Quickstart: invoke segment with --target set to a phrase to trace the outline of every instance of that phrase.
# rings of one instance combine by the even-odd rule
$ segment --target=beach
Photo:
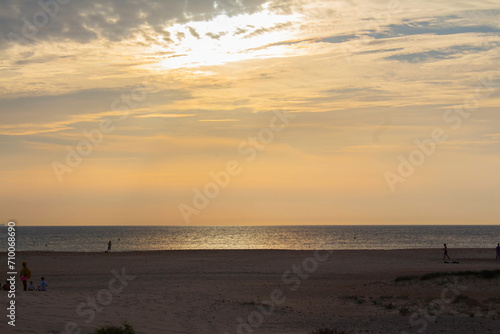
[[[491,249],[449,249],[451,259],[461,263],[443,263],[441,249],[409,249],[405,250],[345,250],[325,251],[245,250],[193,250],[96,253],[24,252],[17,253],[17,262],[27,261],[35,287],[43,275],[48,284],[48,292],[24,292],[19,278],[16,287],[16,327],[9,326],[5,314],[0,325],[0,333],[92,333],[95,328],[107,324],[120,324],[126,320],[139,333],[279,333],[308,334],[325,326],[343,333],[497,333],[500,314],[500,277],[481,276],[480,271],[500,269],[500,261],[495,261],[495,251]],[[7,293],[2,290],[3,312],[7,312]],[[6,264],[6,253],[1,253],[0,260]],[[472,272],[448,275],[444,272]],[[421,277],[427,274],[440,272],[432,277]],[[5,282],[5,272],[0,278]]]

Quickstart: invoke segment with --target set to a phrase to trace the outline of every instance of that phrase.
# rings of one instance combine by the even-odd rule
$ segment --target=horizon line
[[[500,226],[500,224],[272,224],[230,225],[161,225],[18,225],[16,221],[16,227],[24,226],[25,227],[262,227],[281,226],[285,227],[304,226],[308,226],[313,227],[318,226]],[[0,224],[0,226],[8,227],[7,224]]]

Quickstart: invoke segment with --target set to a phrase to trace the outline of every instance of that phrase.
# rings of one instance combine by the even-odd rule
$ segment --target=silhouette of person
[[[108,247],[107,252],[111,252],[111,248],[112,244],[111,239],[108,243]]]
[[[27,289],[27,282],[30,277],[31,279],[31,273],[28,267],[26,262],[23,262],[22,265],[23,267],[20,273],[20,278],[23,284],[23,288],[25,292]]]
[[[498,243],[496,249],[496,259],[500,259],[500,243]]]
[[[444,251],[443,261],[444,260],[446,259],[444,258],[448,258],[448,260],[451,260],[449,256],[448,255],[448,249],[446,243],[444,243],[444,246],[442,250]]]

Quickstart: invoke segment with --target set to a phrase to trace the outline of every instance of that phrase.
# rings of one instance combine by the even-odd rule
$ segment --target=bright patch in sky
[[[193,22],[188,24],[176,24],[167,29],[176,43],[172,45],[165,45],[159,37],[158,43],[151,47],[153,53],[163,53],[173,52],[173,55],[159,56],[159,65],[164,69],[217,65],[249,59],[260,58],[277,57],[286,55],[290,50],[285,46],[275,46],[268,48],[259,48],[275,43],[294,38],[296,31],[292,26],[300,24],[301,14],[285,15],[276,15],[267,10],[251,14],[246,14],[230,17],[220,14],[210,21]]]

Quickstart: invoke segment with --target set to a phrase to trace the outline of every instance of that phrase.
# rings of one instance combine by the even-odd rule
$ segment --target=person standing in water
[[[111,248],[112,244],[111,239],[108,243],[108,247],[107,252],[111,252]]]
[[[446,244],[445,242],[443,249],[442,249],[444,252],[443,260],[445,260],[445,258],[448,258],[448,260],[451,260],[449,256],[448,255],[448,249]]]
[[[20,278],[23,284],[23,287],[24,291],[27,291],[27,282],[30,277],[31,279],[31,273],[28,267],[27,266],[27,262],[23,262],[22,265],[23,267],[20,273]]]
[[[500,259],[500,243],[498,243],[496,249],[496,258],[497,260]]]

